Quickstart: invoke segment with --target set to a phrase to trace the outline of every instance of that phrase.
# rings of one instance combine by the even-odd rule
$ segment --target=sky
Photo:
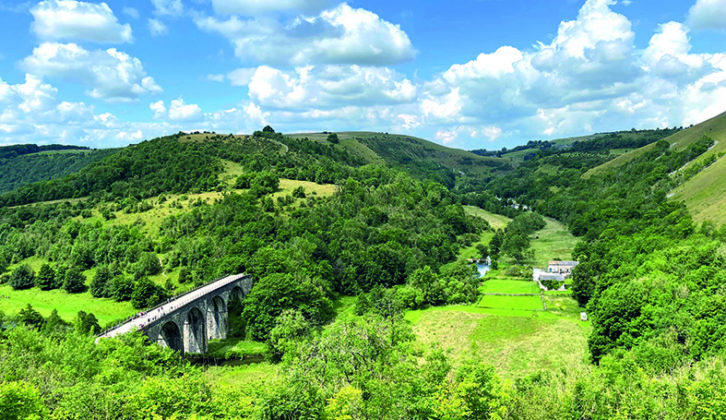
[[[461,149],[501,149],[536,139],[549,139],[620,130],[672,127],[695,124],[726,111],[726,0],[400,0],[339,2],[335,0],[150,0],[93,2],[0,0],[0,144],[35,143],[79,144],[94,147],[117,147],[180,131],[206,130],[222,133],[250,133],[267,125],[286,133],[330,131],[377,131],[413,135]]]

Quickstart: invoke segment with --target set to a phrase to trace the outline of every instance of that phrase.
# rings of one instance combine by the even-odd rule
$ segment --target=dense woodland
[[[725,317],[726,313],[726,227],[694,223],[684,205],[667,200],[668,191],[714,161],[698,159],[714,142],[707,136],[683,151],[672,151],[667,142],[652,138],[653,148],[625,165],[583,178],[583,173],[610,158],[603,150],[635,147],[629,139],[597,138],[593,144],[536,153],[502,175],[471,180],[467,174],[442,183],[442,171],[421,165],[408,171],[405,165],[367,165],[336,143],[286,138],[268,127],[244,139],[210,134],[202,141],[193,141],[182,133],[129,147],[66,177],[25,186],[0,197],[0,270],[33,256],[48,262],[37,273],[23,264],[1,277],[15,288],[63,288],[71,293],[90,287],[92,295],[132,301],[137,308],[150,307],[174,292],[174,285],[160,286],[147,278],[162,271],[179,271],[179,283],[201,283],[222,275],[246,271],[257,279],[233,326],[234,334],[267,343],[269,360],[281,364],[283,375],[262,387],[241,392],[209,386],[202,378],[202,369],[134,334],[95,345],[92,334],[100,328],[92,314],[81,313],[73,322],[41,316],[30,307],[18,314],[0,314],[0,409],[11,418],[43,417],[66,418],[332,418],[720,418],[726,415]],[[477,299],[479,278],[471,266],[455,257],[488,229],[493,238],[481,253],[525,266],[530,259],[529,236],[545,225],[539,214],[558,219],[583,239],[573,255],[581,262],[573,273],[573,295],[591,317],[593,328],[588,341],[592,371],[543,372],[504,382],[484,360],[456,364],[440,349],[420,349],[403,314],[406,309],[471,302]],[[153,236],[138,225],[108,224],[116,212],[143,213],[167,195],[205,191],[223,191],[221,198],[165,218]],[[329,197],[306,196],[303,191],[272,199],[281,178],[337,184],[337,192]],[[494,232],[485,221],[465,215],[462,203],[514,218],[506,228]],[[244,166],[232,190],[219,179],[225,168],[220,158]],[[356,296],[355,318],[336,318],[336,303],[342,296]],[[23,204],[75,197],[83,200],[41,205]],[[95,267],[95,278],[83,279],[81,272]]]

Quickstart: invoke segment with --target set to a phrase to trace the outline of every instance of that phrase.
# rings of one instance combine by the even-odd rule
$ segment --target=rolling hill
[[[714,140],[713,146],[697,159],[689,162],[676,172],[670,175],[674,178],[695,165],[705,165],[705,168],[676,187],[669,196],[673,200],[685,202],[694,219],[700,222],[708,220],[718,224],[726,224],[726,185],[723,181],[726,177],[726,162],[722,158],[726,151],[726,112],[697,125],[669,136],[664,140],[670,143],[672,151],[681,151],[706,136]],[[621,155],[610,161],[588,171],[584,177],[605,172],[608,168],[616,168],[652,149],[654,144],[646,146]],[[707,166],[704,164],[715,159],[713,163]]]
[[[340,142],[334,147],[343,150],[367,163],[386,163],[394,167],[399,168],[419,177],[438,173],[437,181],[453,188],[456,176],[473,177],[480,177],[489,175],[495,172],[504,172],[511,169],[509,162],[502,158],[480,156],[468,151],[446,147],[420,138],[410,136],[376,132],[353,131],[349,132],[336,132]],[[303,137],[323,143],[327,143],[328,131],[318,133],[306,133],[288,134],[289,137]]]

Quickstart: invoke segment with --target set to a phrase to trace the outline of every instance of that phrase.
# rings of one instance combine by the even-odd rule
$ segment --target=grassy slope
[[[694,217],[698,221],[710,220],[718,224],[726,224],[726,185],[723,181],[726,177],[726,163],[724,159],[720,159],[697,175],[674,190],[672,199],[685,202]],[[695,162],[714,154],[719,155],[726,152],[726,112],[700,124],[672,135],[665,140],[671,143],[673,149],[680,150],[707,135],[716,141],[716,145],[693,162]],[[589,176],[594,174],[601,173],[607,169],[617,167],[649,150],[654,145],[650,145],[621,155],[615,159],[589,171],[584,175]]]
[[[573,236],[562,223],[550,218],[545,218],[546,226],[541,230],[536,232],[531,237],[531,244],[535,254],[535,266],[539,267],[543,267],[547,266],[549,260],[570,260],[572,257],[572,252],[579,239]]]
[[[479,156],[468,151],[446,147],[426,140],[410,136],[384,133],[350,131],[352,132],[337,132],[340,142],[336,147],[345,148],[349,153],[361,157],[368,163],[380,163],[384,161],[394,165],[399,164],[408,159],[415,161],[421,161],[437,163],[449,168],[462,171],[472,175],[489,173],[492,166],[506,162],[504,159]],[[329,134],[321,133],[301,133],[288,135],[292,137],[306,137],[313,140],[325,142]]]
[[[489,223],[492,228],[497,229],[501,229],[505,227],[511,220],[511,219],[505,216],[488,212],[478,207],[472,206],[464,206],[465,213],[472,216],[479,217],[485,219]]]
[[[704,135],[708,135],[719,142],[714,149],[710,153],[726,151],[726,112],[717,116],[688,129],[680,131],[664,139],[673,145],[671,146],[677,150],[681,150],[699,139]],[[587,177],[603,172],[609,168],[615,168],[636,157],[641,155],[655,145],[651,144],[641,148],[633,150],[588,171],[584,176]]]

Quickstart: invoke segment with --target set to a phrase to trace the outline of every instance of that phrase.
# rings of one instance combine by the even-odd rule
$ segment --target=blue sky
[[[652,128],[696,123],[726,111],[726,0],[588,0],[350,1],[344,4],[333,0],[152,0],[93,2],[0,0],[0,143],[68,143],[102,147],[119,146],[178,131],[207,130],[228,133],[248,133],[268,124],[283,132],[370,130],[415,135],[455,147],[498,149],[536,140],[634,128]]]

